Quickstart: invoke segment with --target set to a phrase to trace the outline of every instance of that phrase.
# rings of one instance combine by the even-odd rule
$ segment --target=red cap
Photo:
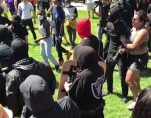
[[[77,29],[78,35],[81,37],[79,38],[84,38],[90,36],[91,34],[91,26],[90,19],[84,18],[86,19],[79,20],[77,24]]]

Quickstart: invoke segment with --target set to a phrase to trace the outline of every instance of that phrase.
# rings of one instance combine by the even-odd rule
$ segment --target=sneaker
[[[122,102],[127,103],[128,101],[127,97],[123,97],[122,100]]]
[[[69,60],[71,55],[72,55],[72,53],[68,51],[67,50],[66,56],[66,60]]]
[[[126,107],[130,110],[133,110],[136,104],[136,102],[132,102],[131,104]]]
[[[58,71],[59,69],[59,65],[57,65],[59,64],[55,65],[55,70]]]
[[[65,61],[61,60],[59,62],[59,66],[62,66],[64,62]]]

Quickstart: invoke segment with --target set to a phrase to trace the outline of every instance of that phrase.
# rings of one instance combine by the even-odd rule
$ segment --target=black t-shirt
[[[108,52],[115,53],[118,51],[120,45],[122,45],[121,40],[120,42],[120,38],[122,35],[127,37],[128,38],[130,33],[129,30],[129,28],[123,21],[119,20],[118,22],[114,24],[110,22],[107,23],[107,31],[108,29],[110,39]]]

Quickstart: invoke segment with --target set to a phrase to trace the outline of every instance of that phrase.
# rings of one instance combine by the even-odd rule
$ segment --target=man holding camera
[[[104,71],[102,67],[98,65],[98,60],[97,55],[95,50],[89,46],[78,46],[76,50],[77,50],[77,62],[79,70],[80,70],[76,75],[72,83],[65,82],[65,83],[64,87],[67,92],[68,90],[69,97],[76,103],[79,108],[80,112],[80,117],[83,118],[104,118],[103,110],[104,108],[105,102],[102,97],[102,87],[105,79],[104,76]],[[87,99],[88,98],[90,99]]]

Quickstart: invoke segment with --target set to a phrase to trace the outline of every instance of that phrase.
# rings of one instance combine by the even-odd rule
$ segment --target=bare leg
[[[135,84],[138,90],[137,89],[138,93],[139,94],[141,90],[140,83],[140,76],[138,72],[136,79],[135,80]]]
[[[133,95],[134,99],[134,101],[136,101],[139,94],[138,91],[138,84],[139,86],[138,80],[136,85],[136,80],[139,75],[138,71],[134,71],[128,70],[126,76],[126,82],[128,85]]]

